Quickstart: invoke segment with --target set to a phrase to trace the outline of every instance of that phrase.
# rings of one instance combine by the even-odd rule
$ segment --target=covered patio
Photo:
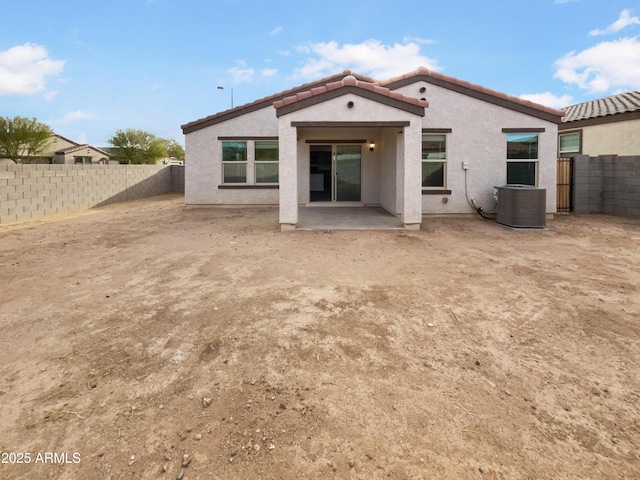
[[[404,227],[402,220],[398,217],[391,214],[381,207],[377,206],[354,207],[308,206],[301,206],[298,210],[298,222],[296,226],[296,230],[402,230]]]

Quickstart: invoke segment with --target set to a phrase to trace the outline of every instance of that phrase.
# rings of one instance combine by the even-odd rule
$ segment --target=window
[[[559,152],[562,156],[562,154],[576,153],[580,153],[580,132],[572,132],[574,133],[560,134],[559,137]]]
[[[92,157],[90,156],[75,156],[74,159],[74,163],[77,164],[92,164]]]
[[[276,184],[279,180],[278,170],[279,150],[277,141],[255,141],[255,184],[263,183]]]
[[[222,141],[223,183],[246,183],[247,179],[247,143],[244,141]]]
[[[516,133],[507,135],[507,184],[537,185],[538,135],[530,133]]]
[[[432,135],[434,134],[427,134],[422,136],[422,187],[431,188],[446,188],[446,135],[442,134]]]

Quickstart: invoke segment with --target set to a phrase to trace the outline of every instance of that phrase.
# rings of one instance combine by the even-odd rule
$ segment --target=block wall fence
[[[114,203],[130,201],[173,192],[184,192],[184,166],[148,165],[51,165],[47,164],[23,165],[7,164],[0,166],[0,224],[39,218],[43,216],[80,210]]]
[[[640,156],[627,156],[607,155],[592,157],[582,155],[574,157],[574,183],[573,196],[575,213],[602,213],[614,215],[640,218]]]

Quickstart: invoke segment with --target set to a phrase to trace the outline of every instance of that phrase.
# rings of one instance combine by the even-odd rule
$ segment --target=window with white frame
[[[573,132],[567,133],[559,134],[559,142],[558,140],[559,154],[564,155],[575,153],[580,153],[580,132]]]
[[[507,135],[507,184],[537,185],[538,153],[538,134],[534,133],[511,133]]]
[[[446,188],[446,162],[447,158],[446,139],[446,134],[422,134],[422,188]]]
[[[247,141],[222,141],[222,157],[223,183],[227,184],[232,183],[247,183]]]
[[[255,184],[277,184],[279,180],[279,152],[278,141],[270,140],[260,141],[256,140],[254,143],[254,152]]]
[[[74,159],[74,163],[77,164],[92,164],[92,157],[90,156],[75,156]]]

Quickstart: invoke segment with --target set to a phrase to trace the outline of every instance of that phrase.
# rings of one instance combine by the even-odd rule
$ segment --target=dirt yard
[[[514,231],[477,217],[427,219],[419,232],[387,231],[279,232],[276,209],[184,209],[179,195],[115,205],[48,221],[0,227],[0,478],[5,479],[414,479],[640,479],[640,220],[600,216],[557,216],[544,231]]]

